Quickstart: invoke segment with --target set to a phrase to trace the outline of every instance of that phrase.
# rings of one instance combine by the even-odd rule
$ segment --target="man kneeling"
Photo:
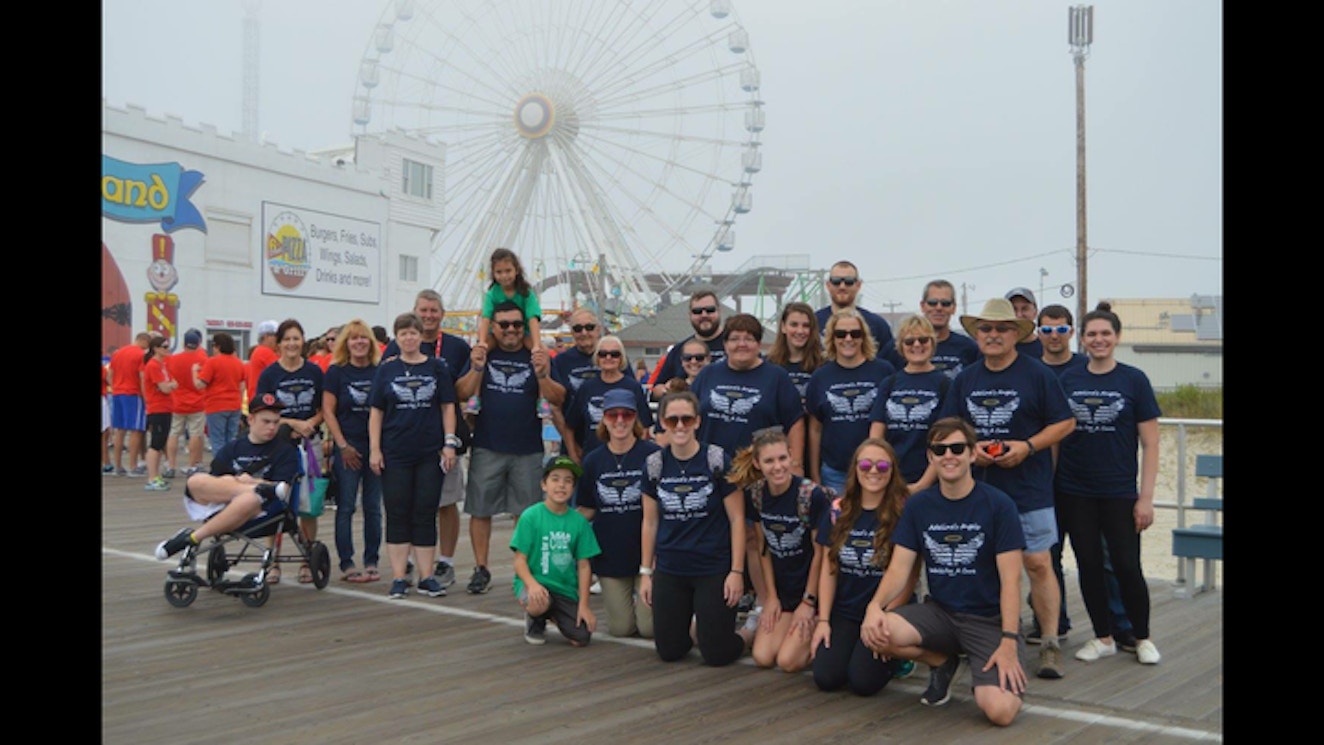
[[[276,438],[282,406],[273,394],[265,394],[250,403],[248,416],[249,428],[245,434],[224,446],[215,455],[208,473],[195,473],[187,479],[184,501],[190,516],[199,520],[213,516],[195,530],[186,528],[156,547],[155,557],[164,561],[191,545],[196,546],[204,539],[236,530],[261,513],[265,504],[275,499],[286,499],[299,472],[298,451],[287,438]]]
[[[1001,726],[1010,725],[1021,708],[1027,678],[1020,662],[1020,580],[1025,540],[1015,504],[1005,492],[971,477],[976,435],[970,424],[954,416],[936,421],[929,431],[927,456],[938,477],[938,483],[908,498],[893,535],[893,558],[866,613],[860,637],[867,646],[884,657],[919,660],[931,666],[930,685],[921,698],[923,705],[940,706],[949,701],[951,685],[963,653],[968,657],[975,701],[991,722]],[[903,592],[915,562],[922,550],[930,597],[922,604],[906,604],[890,612],[884,609]]]

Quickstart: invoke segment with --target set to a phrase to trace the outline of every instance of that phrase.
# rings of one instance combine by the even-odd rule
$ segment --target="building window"
[[[432,182],[433,166],[427,165],[404,158],[402,170],[403,174],[402,190],[405,194],[429,200],[432,198]]]
[[[399,258],[399,280],[407,282],[418,282],[418,257],[401,254]]]

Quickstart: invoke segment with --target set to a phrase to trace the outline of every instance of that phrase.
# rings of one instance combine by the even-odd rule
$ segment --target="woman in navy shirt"
[[[908,484],[918,484],[928,468],[926,440],[929,428],[936,419],[951,380],[933,362],[937,334],[930,322],[922,316],[912,314],[898,324],[895,337],[897,349],[906,361],[906,366],[883,382],[870,414],[870,437],[884,438],[893,446],[898,455],[901,474]]]
[[[323,416],[334,445],[332,464],[339,488],[335,522],[335,539],[342,579],[351,582],[368,582],[380,579],[378,565],[382,531],[382,494],[380,477],[368,466],[370,397],[371,385],[381,358],[381,349],[367,324],[356,317],[340,330],[326,374],[323,396]],[[352,529],[361,484],[362,488],[364,559],[364,571],[355,568]]]

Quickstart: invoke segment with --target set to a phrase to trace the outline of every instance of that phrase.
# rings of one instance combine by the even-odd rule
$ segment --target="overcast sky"
[[[737,250],[720,257],[715,268],[728,269],[755,255],[811,254],[817,267],[845,258],[860,265],[865,282],[861,304],[877,311],[914,309],[926,280],[943,276],[965,291],[972,308],[1016,285],[1050,288],[1041,302],[1077,303],[1057,296],[1058,286],[1076,279],[1076,84],[1067,35],[1068,2],[1057,0],[736,0],[733,4],[760,72],[768,122],[762,134],[763,170],[754,178],[754,209],[739,219]],[[1085,65],[1090,305],[1100,298],[1182,297],[1222,293],[1222,4],[1213,0],[1099,0],[1094,3],[1094,43]],[[242,129],[241,40],[244,0],[103,0],[103,95],[111,105],[140,104],[152,115],[171,114],[229,132]],[[357,69],[386,3],[381,0],[264,0],[261,4],[260,128],[283,148],[314,150],[348,143]]]

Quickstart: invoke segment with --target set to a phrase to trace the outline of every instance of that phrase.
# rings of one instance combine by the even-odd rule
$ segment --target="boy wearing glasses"
[[[862,287],[863,280],[859,278],[858,268],[852,262],[843,260],[835,263],[831,268],[825,284],[831,303],[815,312],[820,329],[826,330],[828,321],[834,313],[844,310],[853,309],[858,311],[864,318],[869,328],[881,357],[892,363],[898,369],[904,366],[904,361],[895,353],[892,330],[886,320],[880,316],[856,305],[856,299]]]
[[[1023,564],[1030,581],[1033,611],[1042,629],[1058,629],[1061,592],[1051,564],[1051,548],[1059,542],[1054,496],[1052,448],[1075,429],[1075,420],[1057,376],[1037,357],[1032,358],[1020,353],[1018,343],[1034,332],[1033,320],[1018,317],[1008,299],[990,298],[979,315],[961,315],[961,325],[976,339],[984,359],[960,372],[941,406],[940,417],[957,416],[971,423],[978,435],[973,477],[1003,490],[1017,504],[1026,545]],[[1038,677],[1056,679],[1064,676],[1058,638],[1046,638],[1040,652]]]
[[[956,311],[955,289],[951,282],[944,279],[935,279],[926,284],[921,300],[920,311],[933,327],[937,344],[932,359],[933,366],[944,373],[950,381],[964,368],[975,363],[980,355],[978,345],[971,337],[961,333],[954,333],[951,327],[951,320]]]
[[[1020,577],[1025,540],[1015,504],[1005,492],[975,478],[972,473],[977,451],[976,432],[970,424],[953,416],[936,421],[928,434],[928,458],[937,473],[937,484],[908,498],[892,537],[892,558],[865,615],[860,637],[870,649],[888,658],[920,660],[932,668],[929,686],[920,702],[930,706],[942,706],[950,700],[950,688],[963,654],[968,657],[974,700],[991,722],[1002,727],[1011,724],[1021,707],[1027,679],[1020,662]],[[921,554],[931,599],[921,604],[907,604],[890,611],[884,609],[902,594]]]
[[[725,360],[725,330],[721,314],[721,308],[714,290],[702,287],[692,293],[689,302],[689,318],[694,334],[680,341],[669,350],[658,368],[651,391],[651,399],[658,402],[668,391],[667,383],[673,378],[685,378],[686,374],[681,361],[682,349],[689,340],[699,340],[708,346],[710,363],[717,363]]]

